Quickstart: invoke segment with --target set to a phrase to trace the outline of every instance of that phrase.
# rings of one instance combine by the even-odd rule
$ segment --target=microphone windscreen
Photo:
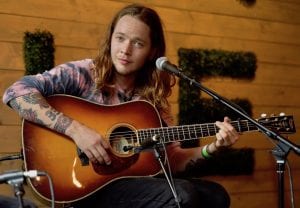
[[[156,60],[156,65],[157,69],[162,70],[163,70],[163,64],[167,61],[168,61],[167,57],[161,57]]]

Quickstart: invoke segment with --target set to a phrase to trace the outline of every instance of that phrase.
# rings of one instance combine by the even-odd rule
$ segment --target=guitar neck
[[[160,143],[168,143],[178,141],[184,141],[191,140],[208,137],[213,136],[218,132],[219,128],[213,123],[206,123],[204,124],[199,124],[187,125],[168,127],[154,128],[146,129],[142,129],[138,130],[138,134],[139,142],[141,143],[146,140],[154,136],[158,136],[162,139]],[[257,127],[247,120],[240,120],[231,122],[231,125],[235,128],[237,132],[241,132],[258,131]]]

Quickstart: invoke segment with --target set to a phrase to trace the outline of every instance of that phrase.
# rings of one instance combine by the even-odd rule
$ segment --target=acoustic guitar
[[[66,136],[55,132],[49,129],[25,120],[23,120],[22,128],[23,134],[22,142],[25,170],[38,170],[47,172],[52,177],[56,203],[67,203],[76,201],[86,197],[113,181],[121,178],[132,177],[144,177],[153,176],[159,173],[161,168],[151,148],[141,151],[135,151],[140,148],[142,143],[147,141],[155,136],[159,136],[158,144],[166,144],[171,142],[180,141],[191,140],[213,136],[218,132],[218,128],[214,123],[210,123],[189,125],[166,127],[162,127],[162,122],[158,113],[154,106],[148,102],[144,101],[133,101],[122,104],[109,106],[101,105],[76,97],[64,95],[56,95],[47,98],[48,102],[55,108],[72,118],[77,120],[100,133],[107,140],[110,145],[110,156],[112,159],[112,164],[108,166],[89,162],[88,158],[79,150],[74,142]],[[280,132],[290,133],[296,130],[295,128],[292,116],[281,116],[277,117],[262,118],[258,121],[265,126],[276,130]],[[50,201],[51,197],[48,180],[44,176],[28,179],[30,185],[37,194],[44,199]],[[249,132],[258,130],[253,124],[246,120],[231,121],[238,132]]]

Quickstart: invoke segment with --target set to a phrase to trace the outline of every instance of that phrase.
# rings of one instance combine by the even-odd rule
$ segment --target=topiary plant
[[[24,53],[25,71],[25,75],[30,75],[44,72],[46,70],[53,68],[54,64],[54,54],[55,50],[54,45],[54,38],[52,34],[48,31],[44,30],[45,31],[37,30],[33,32],[28,32],[27,30],[24,34],[24,38],[23,49]]]
[[[228,77],[236,79],[254,80],[257,66],[257,61],[256,56],[253,52],[233,51],[201,49],[191,49],[181,48],[178,50],[179,60],[179,65],[186,75],[200,82],[202,78],[215,77]],[[178,119],[180,125],[188,124],[213,122],[217,120],[223,120],[223,116],[228,116],[235,121],[241,117],[228,108],[214,100],[209,98],[201,98],[201,91],[197,88],[193,87],[185,80],[179,79],[179,115]],[[254,169],[254,150],[251,148],[236,149],[232,148],[225,148],[209,160],[201,160],[195,161],[187,166],[187,169],[182,176],[224,175],[251,174]],[[252,106],[250,100],[237,98],[230,101],[240,106],[250,115],[252,115]],[[198,141],[194,140],[182,143],[182,147],[188,148],[200,145]]]

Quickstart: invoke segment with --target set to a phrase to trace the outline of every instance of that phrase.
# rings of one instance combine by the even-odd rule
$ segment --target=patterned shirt
[[[23,78],[16,82],[6,90],[3,96],[3,103],[8,104],[10,100],[31,93],[41,93],[45,97],[56,94],[63,94],[76,96],[96,103],[108,105],[119,104],[131,100],[140,100],[142,99],[140,95],[134,94],[128,98],[120,88],[115,88],[115,92],[113,96],[109,96],[105,93],[95,89],[95,84],[92,71],[94,68],[93,60],[91,58],[82,60],[70,62],[56,66],[52,69],[41,74],[25,76]],[[160,112],[161,117],[168,125],[172,124],[172,116],[168,113]]]

